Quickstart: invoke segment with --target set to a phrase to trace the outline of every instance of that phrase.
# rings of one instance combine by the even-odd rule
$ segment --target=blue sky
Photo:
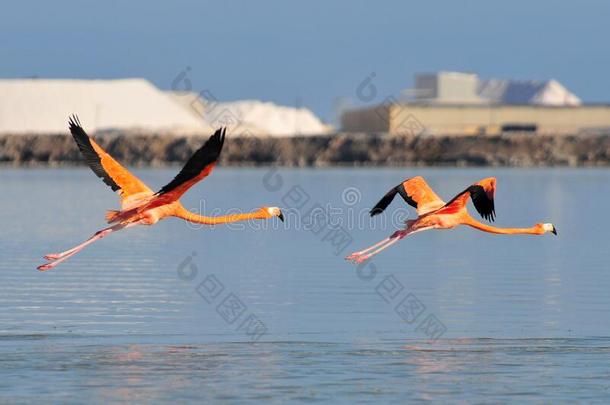
[[[451,70],[477,72],[483,77],[530,79],[556,78],[587,102],[610,102],[610,46],[609,1],[560,2],[547,0],[529,1],[434,1],[418,2],[310,1],[306,2],[272,1],[205,2],[201,1],[25,1],[3,3],[0,15],[0,77],[104,78],[143,77],[167,90],[179,73],[189,66],[188,77],[194,91],[207,90],[222,100],[254,98],[290,105],[304,105],[326,120],[332,121],[338,98],[357,104],[356,89],[373,71],[376,96],[369,102],[374,103],[411,86],[413,73],[424,71]]]

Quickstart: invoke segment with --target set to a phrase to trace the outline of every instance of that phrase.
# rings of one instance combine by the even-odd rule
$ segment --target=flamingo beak
[[[555,226],[553,224],[553,230],[551,231],[554,235],[558,235],[557,231]]]
[[[280,211],[279,215],[278,216],[279,219],[283,222],[284,222],[284,217],[282,212]]]

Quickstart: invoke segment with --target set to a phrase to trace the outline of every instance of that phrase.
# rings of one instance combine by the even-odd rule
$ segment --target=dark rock
[[[228,137],[219,164],[240,166],[273,165],[302,167],[347,166],[572,166],[610,166],[610,135],[556,136],[521,134],[506,136],[390,136],[382,134],[350,134],[341,133],[332,135],[284,138],[262,137]],[[96,136],[98,143],[118,160],[128,165],[147,165],[182,164],[207,140],[208,135],[178,136],[171,134],[129,134],[114,132]],[[0,135],[0,162],[14,166],[33,165],[82,164],[82,158],[70,135],[66,134],[50,135]]]

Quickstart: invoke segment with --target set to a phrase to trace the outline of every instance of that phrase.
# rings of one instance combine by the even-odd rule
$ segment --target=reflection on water
[[[218,343],[206,344],[188,343],[160,344],[157,338],[133,337],[127,340],[157,340],[157,343],[117,343],[107,338],[90,338],[88,343],[66,339],[33,343],[17,339],[3,346],[1,391],[15,401],[26,400],[42,394],[50,402],[96,398],[100,402],[162,402],[195,400],[215,402],[223,400],[259,401],[329,401],[348,404],[358,400],[366,402],[391,402],[399,399],[471,402],[478,398],[490,402],[527,399],[542,402],[589,401],[607,398],[610,339],[447,339],[432,343],[386,340],[373,343],[329,343],[305,341],[290,341],[255,343]]]
[[[604,208],[610,194],[607,170],[507,170],[473,169],[281,170],[282,188],[264,187],[265,170],[220,169],[184,197],[186,207],[217,207],[251,209],[264,205],[286,205],[288,192],[295,185],[308,194],[308,207],[317,202],[365,210],[401,179],[420,173],[446,200],[478,179],[494,174],[498,179],[497,209],[499,226],[529,226],[537,222],[555,222],[560,237],[496,236],[465,229],[424,233],[405,239],[375,258],[376,272],[364,274],[344,261],[327,239],[307,229],[235,228],[195,229],[178,220],[169,219],[153,227],[128,230],[101,240],[48,273],[35,271],[44,253],[66,249],[103,227],[103,211],[117,207],[116,196],[87,170],[1,170],[3,193],[0,199],[3,227],[0,242],[0,399],[32,401],[42,395],[54,402],[89,399],[135,401],[182,399],[265,401],[331,400],[351,404],[359,397],[370,402],[412,399],[490,401],[533,399],[543,402],[600,400],[607,394],[610,274],[606,232],[610,224]],[[392,232],[376,223],[377,227],[348,229],[353,242],[343,253],[367,246]],[[170,179],[176,170],[141,170],[139,175],[154,188]],[[432,342],[421,324],[428,316],[437,319],[445,328],[439,340]],[[408,296],[416,299],[422,311],[403,312],[399,309]],[[238,312],[226,312],[226,302],[237,305]],[[254,344],[252,327],[263,325]],[[178,270],[185,259],[189,261],[188,272]],[[400,208],[395,201],[388,215]]]

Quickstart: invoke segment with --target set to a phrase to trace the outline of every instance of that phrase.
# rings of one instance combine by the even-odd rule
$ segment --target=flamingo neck
[[[469,216],[468,217],[464,224],[485,232],[499,234],[525,234],[540,235],[544,233],[544,232],[539,226],[535,226],[527,228],[501,228],[485,224],[480,222]]]
[[[252,212],[212,217],[199,215],[184,209],[180,209],[176,214],[176,216],[193,223],[212,225],[244,221],[252,219],[265,219],[269,217],[269,214],[260,209]]]

